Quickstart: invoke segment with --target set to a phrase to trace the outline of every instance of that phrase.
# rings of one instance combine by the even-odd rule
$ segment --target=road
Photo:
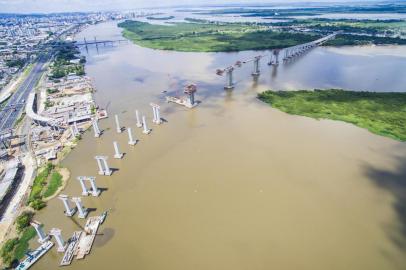
[[[40,78],[43,72],[43,65],[48,61],[48,56],[42,55],[38,59],[30,73],[17,89],[8,101],[6,106],[12,106],[18,104],[24,103],[27,98],[29,94],[34,88],[37,82]],[[0,132],[8,130],[12,128],[23,110],[26,108],[20,105],[21,106],[15,106],[15,108],[3,111],[0,112]]]

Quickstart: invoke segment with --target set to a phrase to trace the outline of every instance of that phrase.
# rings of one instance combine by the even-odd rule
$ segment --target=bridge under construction
[[[265,57],[269,57],[269,61],[268,64],[276,66],[279,65],[279,60],[281,55],[283,56],[281,60],[285,63],[289,61],[326,42],[336,37],[337,33],[333,33],[324,37],[311,42],[306,43],[289,47],[282,49],[276,49],[272,50],[270,54],[266,54],[255,56],[254,58],[243,61],[237,61],[232,65],[225,68],[215,70],[218,76],[226,75],[226,83],[223,89],[230,90],[234,88],[234,82],[233,73],[236,68],[240,68],[244,64],[253,63],[253,67],[252,76],[257,78],[260,74],[260,60]]]

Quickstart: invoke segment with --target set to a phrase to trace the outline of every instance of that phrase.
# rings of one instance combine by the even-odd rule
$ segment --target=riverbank
[[[38,102],[40,105],[37,113],[41,115],[45,114],[50,118],[59,120],[57,129],[52,128],[48,125],[38,125],[34,123],[30,123],[24,134],[30,138],[26,141],[29,152],[33,155],[31,163],[24,162],[26,175],[18,192],[7,210],[8,220],[1,224],[4,231],[0,236],[2,246],[0,254],[1,262],[6,266],[12,266],[18,263],[24,256],[29,247],[29,241],[36,235],[34,229],[30,226],[30,222],[39,211],[46,206],[48,202],[57,196],[66,186],[70,177],[70,173],[68,169],[60,167],[60,163],[77,144],[80,140],[81,134],[89,128],[96,113],[96,108],[93,96],[94,89],[90,79],[85,76],[84,68],[85,58],[76,56],[79,52],[76,47],[63,43],[52,63],[44,66],[48,69],[33,90],[41,92]],[[70,118],[76,118],[75,108],[81,113],[82,119],[81,123],[71,122]],[[24,228],[19,225],[21,219],[26,220]],[[66,112],[61,114],[57,111],[62,108]]]
[[[244,23],[176,23],[172,25],[159,25],[136,21],[126,21],[117,25],[123,29],[123,36],[135,43],[142,46],[154,49],[171,50],[189,52],[224,52],[250,50],[262,50],[293,46],[315,40],[321,37],[321,35],[315,34],[291,33],[270,30],[268,26]]]
[[[406,141],[406,93],[398,93],[392,92],[386,93],[368,92],[346,91],[338,89],[331,89],[327,90],[317,90],[311,91],[307,90],[293,91],[266,91],[258,95],[259,99],[269,104],[273,107],[290,114],[301,115],[311,117],[317,119],[326,119],[337,120],[347,122],[368,130],[373,133],[383,136],[389,137],[401,141]]]
[[[315,40],[328,33],[337,32],[341,27],[347,30],[342,33],[338,34],[336,38],[327,42],[325,46],[348,46],[374,44],[379,45],[406,45],[406,40],[396,36],[398,32],[403,33],[404,29],[404,23],[380,22],[379,24],[367,21],[362,23],[358,22],[350,22],[346,20],[335,20],[333,25],[323,21],[299,20],[270,24],[234,23],[222,23],[204,20],[185,18],[189,23],[172,23],[168,25],[150,24],[146,22],[134,21],[126,21],[118,24],[123,30],[123,36],[141,46],[156,49],[190,52],[225,52],[251,50],[261,50],[283,48],[305,43]],[[388,37],[381,33],[392,33]]]

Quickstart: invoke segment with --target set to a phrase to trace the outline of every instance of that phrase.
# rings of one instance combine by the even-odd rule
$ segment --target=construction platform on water
[[[100,216],[90,217],[87,221],[83,231],[75,231],[72,236],[68,243],[68,246],[66,250],[63,258],[59,266],[66,266],[71,264],[75,255],[77,260],[82,259],[89,254],[93,245],[99,226],[103,223],[105,216]]]
[[[185,92],[186,96],[179,97],[171,96],[166,96],[166,100],[167,102],[171,102],[184,106],[188,108],[193,108],[197,106],[198,104],[199,103],[195,101],[195,94],[197,91],[197,86],[194,84],[188,84],[184,89],[184,94]]]

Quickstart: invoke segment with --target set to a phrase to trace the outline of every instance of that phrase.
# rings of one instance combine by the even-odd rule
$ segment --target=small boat
[[[100,216],[100,222],[101,224],[104,223],[105,220],[107,216],[107,211],[104,211]]]

